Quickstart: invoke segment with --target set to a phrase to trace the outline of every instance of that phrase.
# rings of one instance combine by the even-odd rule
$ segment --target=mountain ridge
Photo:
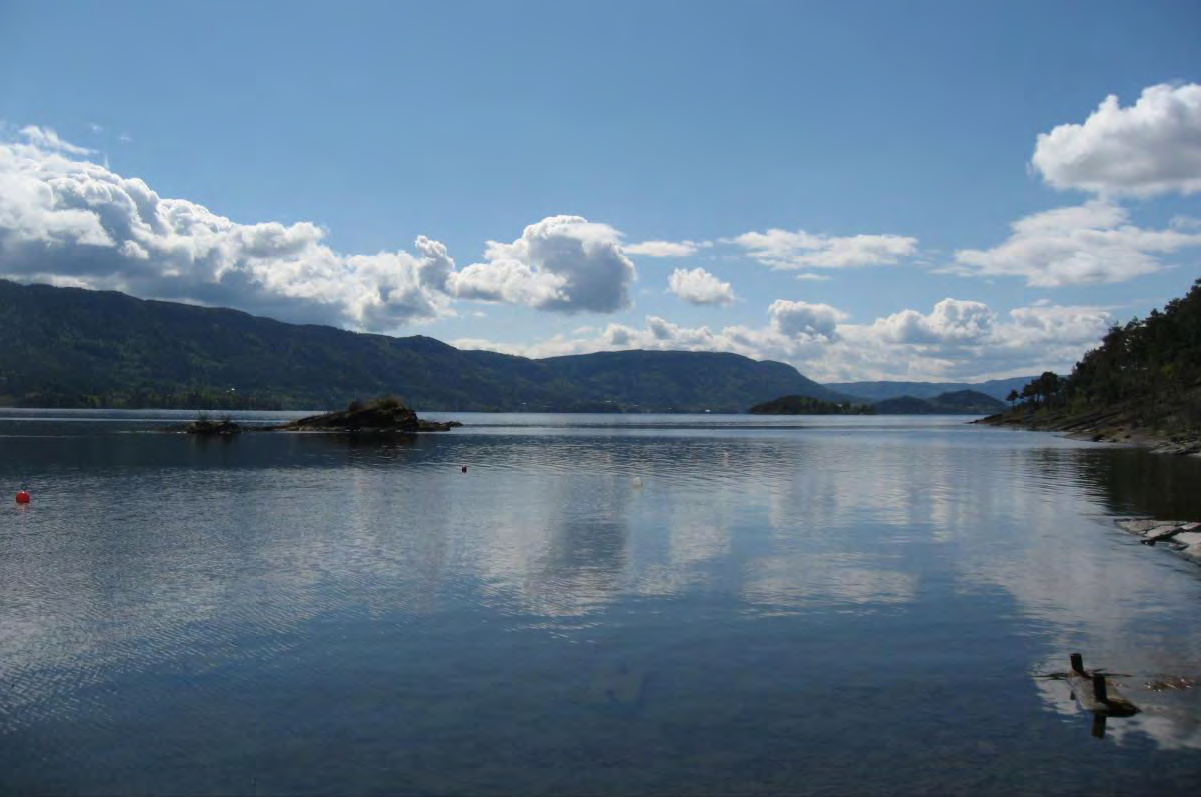
[[[861,397],[874,402],[882,400],[907,396],[922,399],[931,399],[945,393],[966,390],[973,390],[999,400],[1006,400],[1011,390],[1019,390],[1037,376],[1027,376],[988,380],[976,383],[963,382],[872,381],[823,383],[830,389]]]
[[[481,350],[463,350],[426,336],[395,337],[346,331],[327,326],[290,324],[236,310],[140,299],[119,292],[20,284],[0,279],[0,337],[8,342],[0,351],[0,404],[28,406],[186,407],[288,409],[339,407],[354,399],[395,393],[422,410],[545,411],[693,411],[742,412],[753,404],[784,394],[810,395],[824,400],[847,401],[851,398],[824,387],[784,363],[754,360],[732,353],[633,350],[553,357],[539,360]]]

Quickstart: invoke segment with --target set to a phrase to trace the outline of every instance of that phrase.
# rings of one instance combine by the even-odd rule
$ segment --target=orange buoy
[[[27,490],[21,489],[16,494],[16,502],[19,504],[29,504],[31,500],[31,495]]]

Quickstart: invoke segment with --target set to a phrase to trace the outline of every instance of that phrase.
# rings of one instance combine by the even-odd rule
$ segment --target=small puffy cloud
[[[140,179],[126,177],[81,157],[90,151],[65,142],[51,131],[28,126],[19,132],[19,139],[0,142],[0,276],[22,281],[124,291],[137,296],[233,307],[289,321],[325,323],[382,331],[448,314],[449,299],[442,290],[453,265],[442,246],[425,238],[418,239],[419,257],[402,251],[349,256],[336,253],[323,243],[324,232],[313,223],[237,223],[189,200],[161,197]]]
[[[657,240],[652,240],[624,246],[623,251],[628,254],[652,257],[687,257],[695,254],[701,249],[712,245],[708,242],[699,242],[689,241],[673,242]]]
[[[691,270],[675,269],[669,278],[669,291],[683,300],[696,305],[722,305],[731,303],[736,299],[730,283],[721,281],[703,268],[696,268]]]
[[[1108,195],[1122,194],[1147,196],[1174,192],[1189,194],[1201,191],[1201,84],[1174,85],[1160,84],[1146,88],[1133,106],[1122,108],[1116,96],[1109,95],[1083,124],[1067,124],[1056,127],[1049,133],[1039,135],[1031,165],[1050,185],[1062,189],[1078,189]]]
[[[727,241],[743,248],[754,258],[775,269],[825,268],[844,268],[896,264],[902,258],[913,255],[917,250],[917,238],[892,235],[860,235],[841,237],[813,234],[800,230],[793,232],[770,228],[767,232],[748,232]]]
[[[836,337],[838,324],[847,318],[847,314],[829,305],[808,303],[800,301],[776,300],[769,306],[768,313],[772,329],[788,338],[807,338],[820,337],[832,340]]]
[[[623,253],[618,232],[608,225],[590,222],[580,216],[551,216],[526,227],[521,237],[510,244],[489,242],[483,262],[471,264],[448,278],[448,289],[459,298],[529,305],[537,309],[568,313],[585,312],[613,313],[629,306],[629,286],[636,278],[635,266]]]
[[[1038,213],[1015,222],[1009,239],[997,247],[987,250],[959,250],[955,256],[956,263],[948,271],[965,275],[1023,277],[1030,286],[1051,287],[1086,284],[1118,283],[1164,269],[1157,255],[1170,254],[1183,248],[1201,245],[1201,233],[1186,232],[1181,229],[1147,230],[1129,224],[1127,210],[1103,200],[1094,200],[1079,206],[1066,207]]]

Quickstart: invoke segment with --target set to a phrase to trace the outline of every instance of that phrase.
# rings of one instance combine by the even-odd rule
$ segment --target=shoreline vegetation
[[[184,426],[184,433],[203,436],[228,436],[247,431],[273,431],[316,432],[350,434],[405,434],[446,431],[463,425],[459,421],[440,422],[421,419],[396,396],[384,396],[366,402],[355,400],[346,409],[302,418],[282,424],[267,426],[250,426],[239,424],[228,415],[215,419],[204,414]]]
[[[1008,397],[1011,409],[976,421],[984,424],[1064,433],[1076,439],[1129,444],[1171,454],[1201,454],[1201,279],[1196,280],[1186,296],[1168,302],[1163,311],[1152,310],[1146,319],[1134,318],[1125,325],[1113,325],[1098,347],[1086,353],[1066,378],[1048,371]]]
[[[1035,431],[1058,432],[1072,439],[1122,444],[1151,449],[1155,453],[1190,455],[1201,455],[1201,429],[1179,420],[1179,412],[1163,408],[1149,413],[1147,405],[1135,402],[1127,405],[1077,411],[1070,408],[1021,406],[972,422],[986,425],[1010,427]],[[1201,398],[1201,388],[1192,390],[1191,407],[1194,411]]]

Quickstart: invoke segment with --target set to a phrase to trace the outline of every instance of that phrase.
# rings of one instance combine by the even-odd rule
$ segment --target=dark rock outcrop
[[[230,418],[226,417],[221,419],[215,420],[203,416],[186,424],[184,430],[188,434],[206,436],[227,436],[241,433],[243,430],[241,426]]]
[[[310,416],[269,428],[280,431],[308,431],[354,433],[415,433],[423,431],[446,431],[462,424],[454,421],[444,423],[421,420],[412,409],[407,407],[396,397],[388,396],[368,402],[354,402],[345,410]]]

